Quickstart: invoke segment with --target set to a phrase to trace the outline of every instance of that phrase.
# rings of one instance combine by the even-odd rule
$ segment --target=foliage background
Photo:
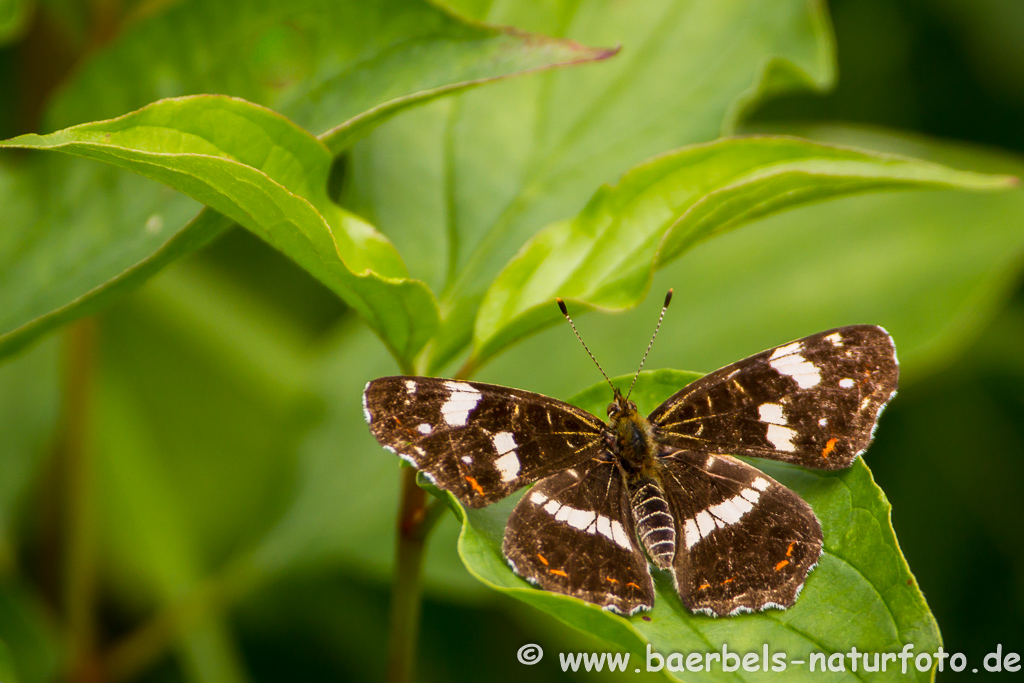
[[[204,602],[201,616],[138,680],[367,680],[382,676],[398,468],[375,447],[361,421],[357,398],[366,378],[397,370],[379,343],[334,295],[254,236],[236,228],[106,309],[90,324],[44,338],[0,367],[0,631],[21,681],[58,680],[69,663],[69,646],[57,562],[64,539],[54,521],[69,501],[57,469],[71,376],[64,361],[70,335],[96,333],[96,375],[88,406],[98,456],[91,492],[96,535],[84,539],[96,564],[95,638],[108,643],[134,631],[152,612],[200,589],[226,599]],[[910,565],[939,621],[947,650],[965,652],[974,663],[1001,642],[1005,650],[1024,651],[1024,495],[1024,294],[1019,290],[1024,199],[1019,189],[999,196],[927,191],[846,198],[781,214],[704,245],[657,275],[649,302],[621,315],[582,317],[583,334],[612,374],[629,371],[645,344],[663,289],[674,286],[678,297],[648,366],[708,370],[784,340],[838,324],[875,321],[907,336],[904,382],[867,459],[894,507],[893,522]],[[789,92],[743,111],[743,129],[781,131],[940,160],[957,167],[1022,174],[1024,145],[1024,10],[1012,0],[959,3],[952,0],[836,0],[829,4],[838,45],[839,79],[832,93]],[[524,642],[540,642],[548,652],[601,647],[473,581],[454,552],[456,523],[447,516],[430,543],[419,671],[423,680],[519,679],[513,652]],[[37,129],[52,88],[74,81],[83,55],[100,55],[134,7],[111,2],[55,3],[0,3],[16,19],[0,24],[13,38],[0,52],[0,139]],[[420,206],[415,195],[380,205],[372,197],[389,183],[415,192],[418,168],[403,183],[386,150],[421,138],[431,154],[430,122],[452,102],[443,100],[399,116],[355,148],[338,174],[347,201],[396,241],[414,272],[431,281],[430,251],[400,230]],[[521,343],[486,367],[480,378],[565,397],[591,384],[595,373],[566,330],[554,327]],[[872,263],[897,258],[902,278],[886,281]],[[922,319],[944,318],[940,335],[913,337]],[[916,277],[937,267],[949,271],[950,290]],[[928,235],[900,250],[878,235]],[[121,114],[134,106],[109,104],[81,120]],[[957,278],[987,257],[989,278]],[[536,666],[528,672],[539,680],[558,677],[554,666]],[[243,556],[261,575],[233,569]],[[967,244],[953,259],[946,244]],[[202,48],[182,37],[184,51]]]

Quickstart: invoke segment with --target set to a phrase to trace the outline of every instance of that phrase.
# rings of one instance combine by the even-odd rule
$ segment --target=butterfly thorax
[[[661,483],[655,456],[657,451],[651,423],[637,411],[636,405],[615,390],[615,401],[608,406],[610,446],[625,474],[626,486],[629,493],[631,511],[638,536],[652,561],[661,568],[670,568],[675,554],[676,530]]]
[[[608,406],[609,426],[608,436],[611,449],[628,475],[632,478],[638,477],[646,478],[652,475],[655,465],[655,456],[657,448],[653,438],[653,430],[649,421],[637,411],[636,405],[624,398],[620,392],[615,390],[615,401]]]

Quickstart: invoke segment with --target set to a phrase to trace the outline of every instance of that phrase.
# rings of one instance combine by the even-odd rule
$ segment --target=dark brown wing
[[[787,608],[793,604],[808,574],[820,557],[823,540],[820,524],[809,505],[793,492],[753,467],[729,456],[678,451],[660,458],[663,489],[677,523],[677,549],[673,567],[677,590],[684,605],[694,611],[716,616],[725,616],[772,607]]]
[[[710,373],[681,390],[652,412],[649,418],[656,428],[656,439],[665,445],[699,452],[753,456],[795,463],[801,466],[828,469],[845,468],[868,447],[881,411],[897,390],[898,368],[893,341],[887,332],[878,326],[857,325],[826,331],[760,353]]]
[[[626,490],[617,466],[613,461],[592,461],[545,478],[533,487],[517,505],[509,519],[504,536],[503,551],[515,573],[544,589],[573,596],[626,615],[652,608],[654,597],[653,584],[647,562],[636,540]]]
[[[381,444],[425,473],[440,488],[450,491],[467,506],[478,507],[495,502],[523,486],[558,471],[579,464],[603,452],[602,430],[605,424],[589,413],[563,402],[534,393],[489,384],[423,377],[395,376],[370,381],[364,392],[364,411],[371,430]]]

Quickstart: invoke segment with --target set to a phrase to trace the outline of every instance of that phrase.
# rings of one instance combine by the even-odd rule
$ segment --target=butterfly
[[[471,381],[411,376],[385,377],[368,382],[363,397],[365,417],[377,440],[471,509],[491,504],[536,481],[508,518],[501,550],[515,573],[540,588],[576,597],[628,616],[653,607],[654,588],[649,564],[670,573],[681,602],[692,611],[717,617],[793,605],[824,544],[821,526],[810,506],[791,490],[735,456],[764,458],[816,469],[847,468],[870,444],[880,413],[898,388],[898,364],[892,338],[881,326],[855,325],[824,331],[759,353],[712,372],[679,390],[646,417],[614,386],[607,422],[571,404],[527,391]]]

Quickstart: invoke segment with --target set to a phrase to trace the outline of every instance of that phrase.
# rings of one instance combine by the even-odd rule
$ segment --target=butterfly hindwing
[[[846,468],[869,444],[880,413],[897,389],[898,369],[893,342],[887,331],[877,326],[855,325],[822,332],[755,355],[711,373],[687,386],[652,412],[648,419],[655,425],[657,441],[670,446],[694,451],[770,458],[815,468],[832,469]]]
[[[625,487],[617,465],[612,460],[591,460],[586,463],[550,476],[537,483],[518,503],[509,519],[504,536],[503,553],[517,574],[544,589],[576,597],[622,614],[630,614],[652,607],[654,596],[653,583],[646,559],[637,543]]]
[[[558,471],[580,464],[603,451],[602,422],[587,412],[563,402],[534,393],[489,384],[423,377],[396,376],[377,379],[368,383],[364,392],[365,417],[378,441],[428,475],[438,487],[450,491],[467,506],[478,507],[495,502],[523,486]]]
[[[673,568],[677,590],[683,603],[693,611],[722,616],[772,607],[787,608],[793,604],[808,574],[820,557],[823,541],[821,527],[810,506],[792,491],[753,467],[730,456],[677,451],[661,458],[662,486],[677,523],[677,548]]]

